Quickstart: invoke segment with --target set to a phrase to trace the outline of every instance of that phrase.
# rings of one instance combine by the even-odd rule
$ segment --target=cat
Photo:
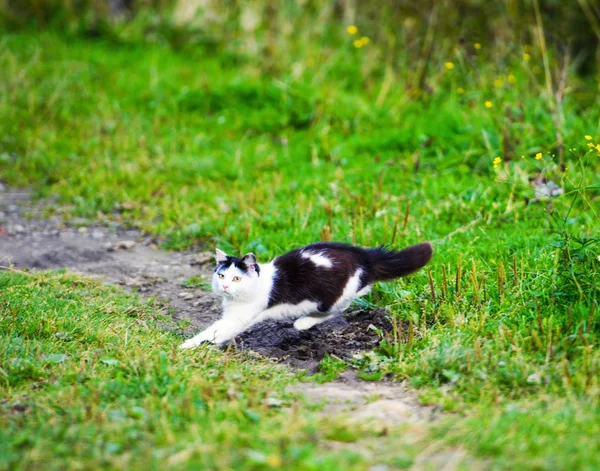
[[[213,290],[223,298],[223,317],[183,344],[179,348],[194,348],[205,342],[223,345],[252,326],[264,320],[295,318],[294,327],[299,330],[306,330],[344,312],[355,299],[368,293],[374,282],[389,280],[408,275],[422,268],[430,261],[433,251],[432,245],[427,241],[396,252],[384,247],[368,249],[339,243],[313,243],[277,257],[268,264],[259,264],[254,254],[250,253],[241,258],[230,256],[216,248],[216,267],[212,282]]]

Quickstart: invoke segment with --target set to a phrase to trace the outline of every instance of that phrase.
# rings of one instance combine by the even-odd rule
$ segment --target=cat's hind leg
[[[316,325],[326,321],[337,315],[342,315],[344,311],[348,308],[355,299],[369,293],[371,289],[371,285],[367,285],[362,289],[354,294],[354,296],[341,297],[327,313],[312,313],[298,319],[294,322],[294,327],[298,330],[306,330],[311,328]]]

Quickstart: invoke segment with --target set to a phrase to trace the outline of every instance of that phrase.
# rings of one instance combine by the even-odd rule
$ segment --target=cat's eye
[[[241,277],[239,276],[234,276],[233,279],[234,282],[238,282],[241,281]]]
[[[220,279],[224,279],[224,274],[220,273],[222,274],[218,274],[218,275]]]

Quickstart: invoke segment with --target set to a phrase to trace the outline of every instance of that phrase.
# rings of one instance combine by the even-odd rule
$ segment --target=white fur
[[[254,271],[244,274],[233,265],[221,272],[225,278],[219,278],[219,274],[215,273],[213,277],[213,288],[215,292],[223,296],[223,317],[211,325],[199,334],[183,343],[179,348],[194,348],[206,341],[222,345],[257,323],[269,319],[298,318],[293,326],[299,330],[308,329],[344,311],[356,297],[367,293],[372,287],[368,286],[359,291],[361,268],[348,280],[341,296],[328,313],[317,313],[318,303],[306,300],[296,305],[282,304],[268,308],[269,297],[277,270],[272,262],[260,266],[260,276]],[[311,254],[311,260],[316,264],[312,257],[320,257],[332,265],[330,260],[323,256]],[[232,281],[235,276],[241,277],[241,281]],[[221,253],[216,256],[226,256]]]
[[[331,308],[328,314],[309,314],[296,320],[294,327],[298,330],[305,330],[310,328],[327,320],[336,315],[344,312],[356,298],[369,293],[371,289],[371,285],[365,286],[359,292],[360,280],[362,270],[358,269],[356,273],[349,279],[340,297]]]
[[[333,267],[333,264],[331,260],[325,256],[319,253],[303,252],[301,257],[309,259],[317,266],[329,268]]]
[[[360,278],[363,270],[359,268],[351,278],[348,281],[340,297],[332,307],[330,311],[334,313],[341,313],[348,308],[354,299],[356,298],[359,291],[360,282]]]

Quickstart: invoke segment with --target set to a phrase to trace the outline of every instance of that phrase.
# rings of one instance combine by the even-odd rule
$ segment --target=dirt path
[[[186,288],[181,284],[194,276],[209,277],[211,270],[207,264],[213,261],[205,254],[167,252],[156,249],[158,240],[144,235],[137,231],[121,229],[117,224],[112,227],[102,226],[77,217],[65,223],[59,215],[44,220],[43,215],[46,204],[32,204],[28,191],[0,191],[0,265],[5,266],[11,264],[18,268],[39,269],[54,269],[65,268],[75,272],[125,286],[142,294],[151,295],[163,300],[172,309],[173,319],[190,319],[192,326],[189,331],[194,331],[208,324],[218,317],[220,306],[212,294],[197,288]]]

